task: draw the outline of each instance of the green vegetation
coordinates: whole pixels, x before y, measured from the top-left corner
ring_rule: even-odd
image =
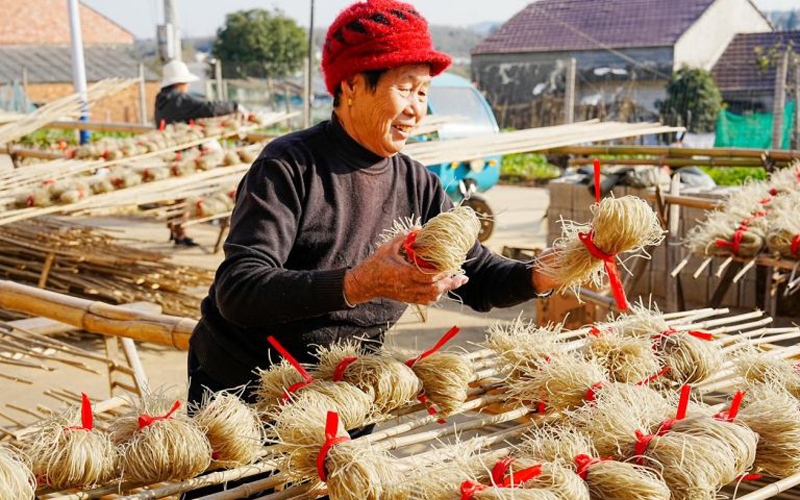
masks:
[[[504,155],[501,166],[501,175],[513,176],[517,177],[521,180],[544,179],[550,179],[560,177],[560,172],[559,168],[548,163],[546,157],[543,155],[532,153],[517,153],[519,154]]]
[[[763,168],[757,167],[702,167],[702,170],[709,174],[718,185],[727,186],[731,186],[740,185],[749,180],[763,180],[767,177],[766,172]]]
[[[258,78],[279,77],[292,74],[301,68],[306,51],[306,31],[297,24],[295,20],[287,16],[281,10],[251,9],[227,14],[224,26],[218,29],[217,36],[212,49],[212,55],[223,62],[223,76],[227,78],[239,78],[254,77]]]
[[[704,69],[683,67],[673,74],[666,86],[667,97],[665,101],[658,102],[657,105],[665,123],[674,126],[684,126],[691,132],[704,133],[716,130],[717,118],[723,107],[721,94],[710,72]]]

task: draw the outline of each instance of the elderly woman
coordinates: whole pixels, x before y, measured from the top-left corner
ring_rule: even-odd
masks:
[[[455,290],[465,304],[478,311],[516,305],[550,291],[555,284],[536,267],[498,257],[476,241],[468,256],[465,276],[426,275],[400,257],[400,238],[376,248],[382,232],[399,218],[419,216],[424,222],[452,206],[436,175],[400,152],[414,127],[426,115],[429,81],[449,66],[451,58],[433,50],[426,21],[411,5],[391,0],[373,0],[353,4],[340,14],[327,33],[321,60],[327,86],[335,101],[331,119],[308,129],[280,137],[265,148],[239,185],[223,262],[202,306],[202,318],[192,336],[189,356],[190,400],[200,401],[203,386],[215,391],[255,383],[254,369],[264,369],[280,359],[266,340],[272,334],[300,362],[313,362],[312,346],[327,346],[334,342],[357,338],[381,344],[385,330],[398,320],[409,304],[429,304]],[[251,401],[252,393],[245,390],[244,398]]]

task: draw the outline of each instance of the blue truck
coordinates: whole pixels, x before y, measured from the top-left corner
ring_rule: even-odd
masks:
[[[441,116],[458,116],[465,119],[445,124],[434,134],[440,140],[448,140],[480,135],[499,133],[499,129],[494,115],[488,103],[479,91],[465,78],[449,73],[443,73],[432,80],[428,98],[429,114]],[[448,195],[456,202],[464,200],[464,204],[471,207],[482,216],[482,226],[478,239],[483,242],[491,236],[494,224],[492,211],[485,199],[475,193],[487,191],[499,181],[502,156],[491,156],[468,161],[438,164],[428,166],[439,178]],[[436,137],[422,137],[421,140],[432,140]]]

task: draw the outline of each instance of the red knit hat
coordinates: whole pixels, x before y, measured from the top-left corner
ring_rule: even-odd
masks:
[[[391,0],[368,0],[355,3],[340,13],[327,32],[321,63],[328,90],[333,95],[338,84],[363,71],[385,69],[411,64],[428,63],[431,68],[431,77],[440,74],[452,63],[448,55],[434,51],[427,22],[410,4]]]

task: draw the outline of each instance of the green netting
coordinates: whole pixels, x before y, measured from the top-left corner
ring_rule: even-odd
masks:
[[[726,148],[742,148],[772,149],[772,113],[757,113],[746,116],[734,114],[723,110],[718,117],[715,143],[715,147]],[[795,102],[791,101],[784,109],[782,149],[789,149],[791,133],[793,129]]]

